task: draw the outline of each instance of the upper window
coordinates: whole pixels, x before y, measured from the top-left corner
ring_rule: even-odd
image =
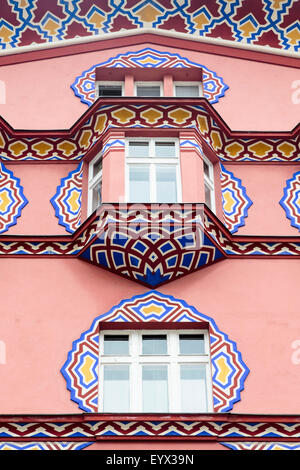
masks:
[[[202,87],[201,82],[174,82],[174,96],[179,97],[199,97],[203,96]]]
[[[172,203],[181,202],[181,194],[180,173],[178,141],[169,139],[141,139],[128,139],[126,143],[126,198],[127,202],[140,203]]]
[[[97,94],[96,98],[99,97],[111,97],[122,96],[124,93],[124,83],[122,82],[102,82],[98,81],[97,83],[96,81],[96,89],[98,94]]]
[[[101,203],[102,197],[102,154],[95,157],[91,162],[89,166],[89,173],[88,196],[88,213],[90,214],[96,210]]]
[[[100,385],[99,396],[103,397],[99,405],[99,411],[121,413],[129,412],[160,413],[200,413],[212,411],[212,395],[208,330],[162,330],[156,331],[142,330],[136,331],[128,330],[114,331],[105,330],[100,333]]]
[[[208,159],[204,157],[203,160],[204,178],[205,200],[206,205],[214,212],[215,212],[215,201],[214,180],[214,172],[213,165]]]
[[[135,93],[137,97],[159,97],[163,95],[162,91],[163,87],[161,82],[136,82],[135,85]]]

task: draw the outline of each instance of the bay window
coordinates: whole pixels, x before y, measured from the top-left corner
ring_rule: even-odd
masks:
[[[99,412],[123,413],[130,412],[157,413],[199,413],[212,411],[212,397],[208,330],[171,330],[118,330],[107,330],[100,332],[100,355]]]
[[[136,203],[172,203],[181,202],[181,192],[180,173],[178,141],[170,139],[146,139],[139,138],[135,139],[128,139],[126,145],[126,201]]]

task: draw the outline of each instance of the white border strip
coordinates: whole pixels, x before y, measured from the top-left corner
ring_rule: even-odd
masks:
[[[258,52],[283,56],[296,58],[300,58],[300,52],[288,51],[267,46],[254,45],[243,42],[238,42],[214,38],[207,38],[189,34],[153,28],[138,28],[140,29],[121,31],[110,33],[103,33],[99,35],[62,40],[58,40],[51,43],[38,44],[34,43],[28,46],[22,46],[1,51],[0,56],[4,56],[17,54],[34,51],[50,49],[93,42],[139,35],[144,34],[151,34],[164,36],[174,38],[182,39],[220,46],[249,50],[254,52]]]

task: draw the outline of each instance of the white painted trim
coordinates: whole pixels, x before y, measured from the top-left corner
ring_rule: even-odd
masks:
[[[179,139],[173,138],[163,137],[157,138],[137,137],[127,138],[125,141],[125,202],[130,202],[130,194],[129,169],[130,165],[149,165],[150,198],[150,203],[157,203],[156,198],[156,187],[155,166],[158,165],[174,166],[176,169],[177,201],[173,203],[182,203],[182,186],[181,177],[180,162]],[[154,158],[154,154],[155,142],[175,142],[175,157],[173,158],[168,157],[164,158]],[[149,157],[137,158],[129,157],[129,141],[143,141],[149,143]]]
[[[136,81],[134,83],[134,95],[137,96],[137,87],[143,87],[159,86],[160,90],[160,94],[159,97],[155,97],[154,95],[153,99],[156,98],[162,97],[164,96],[163,91],[163,82],[159,81]]]
[[[90,216],[93,211],[93,206],[92,208],[93,200],[93,190],[96,185],[102,181],[103,168],[97,175],[93,176],[93,168],[96,162],[101,158],[102,158],[102,152],[98,153],[89,164],[88,177],[88,208],[87,213],[88,217]]]
[[[108,85],[117,86],[121,86],[121,96],[124,96],[124,89],[125,85],[123,81],[103,81],[99,80],[101,81],[95,81],[95,101],[98,97],[99,99],[99,86],[102,85]]]
[[[181,410],[180,395],[180,366],[186,364],[205,364],[206,376],[207,412],[212,412],[213,408],[212,385],[211,362],[208,330],[165,330],[104,330],[99,333],[99,399],[98,412],[104,412],[102,395],[103,373],[104,365],[129,365],[129,372],[130,408],[128,412],[143,412],[142,399],[142,365],[156,364],[168,366],[168,394],[169,408],[168,412],[173,413],[185,412]],[[204,353],[197,355],[181,355],[179,349],[179,334],[204,334]],[[104,348],[104,335],[128,335],[129,339],[129,355],[112,356],[103,354]],[[167,335],[167,345],[168,349],[166,355],[142,355],[142,335],[163,335]]]
[[[175,98],[176,96],[176,86],[198,86],[199,92],[199,97],[203,97],[204,96],[203,91],[203,87],[201,81],[174,81],[173,84],[173,94]]]
[[[210,38],[172,31],[153,28],[140,28],[136,30],[129,30],[110,33],[104,33],[97,35],[73,38],[71,39],[55,41],[51,43],[37,44],[4,50],[1,51],[0,56],[4,56],[18,54],[40,50],[51,49],[59,47],[82,44],[132,36],[135,36],[145,34],[152,34],[174,38],[183,39],[191,41],[195,41],[201,43],[247,50],[263,53],[283,56],[295,58],[299,58],[299,52],[288,51],[267,46],[254,45],[244,42],[238,42],[216,38]],[[172,47],[172,43],[170,43],[170,47]]]

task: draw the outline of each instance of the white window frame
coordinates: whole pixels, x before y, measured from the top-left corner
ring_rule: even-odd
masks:
[[[155,82],[141,81],[136,81],[138,82],[134,82],[134,95],[137,96],[137,87],[140,86],[159,86],[160,88],[160,96],[158,97],[150,97],[153,98],[159,98],[164,96],[163,93],[163,82],[159,81]],[[138,98],[142,98],[144,97],[140,97]]]
[[[122,89],[121,96],[124,96],[124,91],[125,85],[124,81],[96,81],[95,83],[96,89],[95,94],[95,98],[97,99],[100,97],[99,92],[99,85],[110,86],[121,86]]]
[[[203,97],[203,86],[201,82],[199,81],[179,81],[173,83],[173,93],[174,97],[178,97],[176,95],[176,86],[198,86],[199,92],[199,97]],[[197,98],[195,97],[190,97],[193,98]],[[189,96],[185,97],[188,98],[188,97]]]
[[[93,189],[101,182],[102,185],[102,177],[103,169],[102,169],[94,176],[93,177],[93,172],[95,164],[101,159],[102,159],[102,152],[101,152],[89,163],[88,178],[88,217],[93,211]]]
[[[211,203],[212,207],[210,209],[214,212],[216,211],[215,200],[215,196],[214,175],[214,168],[212,163],[207,157],[203,156],[203,160],[207,165],[209,169],[209,173],[208,177],[205,173],[204,168],[204,164],[203,164],[204,184],[204,191],[206,186],[210,189],[211,193]]]
[[[180,165],[180,161],[179,140],[172,138],[153,138],[134,137],[130,138],[126,138],[125,143],[125,202],[130,202],[134,203],[134,201],[130,201],[130,192],[129,169],[131,165],[150,165],[150,203],[157,203],[156,184],[156,175],[155,170],[156,165],[166,165],[175,166],[176,171],[177,201],[169,203],[182,203],[182,189]],[[155,158],[155,142],[171,142],[175,143],[175,158],[166,157],[164,158]],[[129,157],[129,142],[149,142],[149,157],[137,158]]]
[[[168,398],[169,408],[168,413],[187,413],[181,410],[180,381],[180,365],[185,364],[206,364],[206,386],[207,410],[202,412],[213,412],[212,378],[210,349],[209,344],[209,335],[208,330],[199,329],[167,330],[108,330],[100,330],[99,339],[99,400],[98,411],[104,413],[104,404],[102,388],[102,384],[104,384],[104,366],[113,364],[129,366],[129,394],[130,404],[128,412],[143,412],[142,395],[142,365],[168,365]],[[104,335],[129,335],[129,355],[122,355],[118,356],[104,355]],[[142,354],[142,335],[166,335],[168,348],[166,355],[148,355]],[[179,335],[188,335],[203,334],[205,351],[204,354],[194,355],[188,355],[180,354],[179,347]]]

